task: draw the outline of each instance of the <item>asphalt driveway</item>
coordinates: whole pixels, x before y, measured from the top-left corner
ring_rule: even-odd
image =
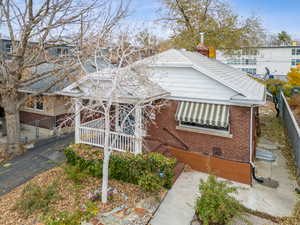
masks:
[[[41,141],[33,148],[22,155],[11,160],[6,162],[5,164],[0,165],[0,196],[5,194],[22,184],[33,178],[35,176],[56,166],[64,162],[65,160],[63,149],[66,146],[70,144],[73,140],[74,134],[70,134],[64,136],[56,137]],[[6,165],[7,167],[3,166]]]

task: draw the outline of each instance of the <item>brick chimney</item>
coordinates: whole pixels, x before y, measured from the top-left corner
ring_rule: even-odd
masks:
[[[204,45],[204,34],[202,31],[200,34],[200,42],[196,47],[196,51],[205,56],[209,57],[209,49],[208,47]]]

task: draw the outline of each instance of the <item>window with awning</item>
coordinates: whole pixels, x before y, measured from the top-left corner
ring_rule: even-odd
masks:
[[[197,126],[207,128],[211,128],[227,130],[229,126],[229,105],[216,104],[202,103],[195,102],[181,101],[178,105],[175,117],[177,121],[179,121],[183,124],[193,126]]]

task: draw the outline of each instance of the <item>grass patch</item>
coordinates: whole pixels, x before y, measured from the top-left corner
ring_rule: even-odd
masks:
[[[261,126],[261,130],[264,138],[265,138],[275,143],[282,145],[280,148],[282,154],[286,160],[286,164],[288,168],[291,180],[292,179],[298,180],[297,181],[299,186],[300,186],[300,182],[297,178],[297,169],[291,144],[288,138],[286,129],[283,125],[282,121],[279,117],[278,119],[273,113],[273,115],[263,116],[260,118]]]
[[[284,132],[284,128],[281,119],[274,116],[268,115],[269,116],[264,116],[260,117],[261,129],[262,136],[271,141],[282,145],[286,144],[286,136]]]
[[[42,187],[36,184],[29,184],[24,188],[20,197],[17,201],[15,207],[15,209],[19,211],[22,214],[26,216],[30,216],[31,215],[37,211],[41,211],[44,213],[48,212],[52,203],[53,203],[61,197],[57,194],[57,184],[55,183],[49,185],[45,187]]]
[[[99,213],[99,209],[96,207],[98,206],[93,203],[94,202],[88,201],[83,205],[85,206],[85,210],[80,210],[78,209],[71,213],[67,211],[65,211],[46,216],[45,216],[41,218],[44,222],[47,225],[81,225],[82,220],[83,221],[88,221]]]
[[[64,171],[67,176],[68,179],[74,182],[74,184],[78,185],[82,184],[85,178],[89,176],[87,172],[85,171],[80,170],[75,164],[75,166],[68,164],[64,165],[63,166]]]

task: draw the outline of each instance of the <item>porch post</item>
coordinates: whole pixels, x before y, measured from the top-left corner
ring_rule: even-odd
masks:
[[[139,154],[142,153],[142,109],[140,105],[137,105],[135,109],[135,142],[135,154]]]
[[[119,119],[119,103],[116,103],[115,106],[115,127],[117,132],[121,131],[120,130]]]
[[[75,99],[75,144],[81,143],[80,142],[80,128],[79,130],[81,123],[81,116],[80,118],[81,108],[80,101],[79,99]]]

